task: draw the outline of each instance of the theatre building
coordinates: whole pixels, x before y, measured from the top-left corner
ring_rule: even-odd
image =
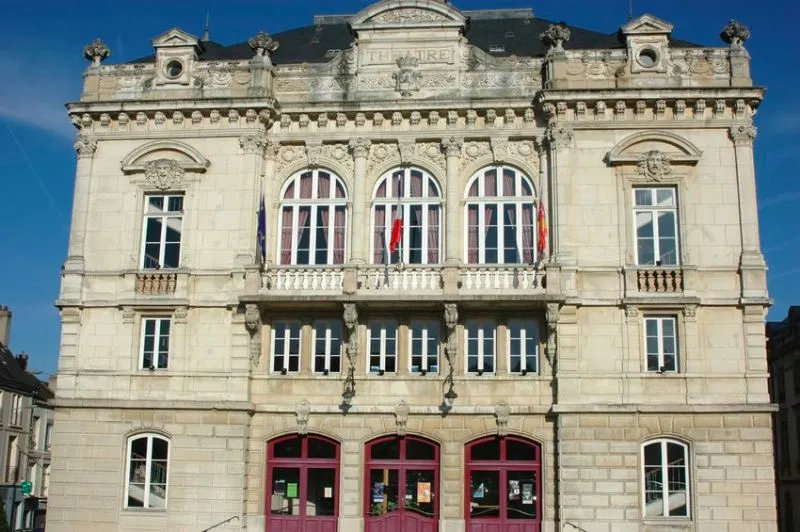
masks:
[[[715,48],[681,41],[667,21],[647,14],[600,33],[540,19],[529,9],[468,11],[438,0],[384,0],[349,16],[317,16],[304,27],[223,44],[174,28],[153,39],[154,55],[128,63],[107,65],[108,48],[99,40],[87,45],[83,93],[67,110],[78,131],[74,211],[59,300],[62,328],[47,532],[162,530],[194,532],[210,528],[281,532],[773,531],[777,523],[763,314],[769,304],[756,209],[752,119],[764,93],[751,81],[746,27],[731,20]],[[716,41],[719,28],[708,28],[708,41]]]

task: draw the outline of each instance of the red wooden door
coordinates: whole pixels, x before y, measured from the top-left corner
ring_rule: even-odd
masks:
[[[438,506],[439,460],[439,448],[435,443],[416,437],[409,436],[404,438],[392,437],[381,438],[368,443],[366,450],[365,481],[365,532],[437,532],[439,516]]]
[[[266,531],[271,532],[336,532],[338,520],[338,489],[340,449],[337,443],[322,437],[290,435],[268,442],[266,513]]]
[[[469,443],[466,450],[465,507],[465,516],[467,524],[467,532],[539,532],[541,521],[541,475],[540,448],[537,444],[515,437],[497,438],[491,437]]]

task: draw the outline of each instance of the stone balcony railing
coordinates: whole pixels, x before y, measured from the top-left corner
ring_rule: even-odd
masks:
[[[636,274],[637,276],[637,288],[639,292],[648,293],[671,293],[673,294],[682,293],[684,289],[683,274],[682,270],[678,268],[650,268],[646,269],[639,269]]]
[[[395,295],[413,298],[417,296],[472,295],[544,294],[544,274],[529,265],[474,265],[450,267],[437,265],[392,265],[388,267],[381,265],[361,266],[268,266],[261,274],[260,294],[280,296],[334,296],[348,294],[363,296]]]
[[[177,284],[177,273],[151,272],[141,272],[136,274],[136,282],[135,286],[137,294],[152,295],[170,295],[175,293]]]

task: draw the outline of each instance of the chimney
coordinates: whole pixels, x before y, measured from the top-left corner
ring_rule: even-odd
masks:
[[[27,371],[27,367],[29,356],[27,353],[23,352],[16,356],[16,358],[17,362],[23,371]]]
[[[8,346],[10,337],[10,328],[11,324],[12,312],[5,306],[0,305],[0,342],[4,345]]]

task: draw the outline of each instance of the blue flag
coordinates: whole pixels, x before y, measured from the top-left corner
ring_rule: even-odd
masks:
[[[260,201],[258,213],[257,228],[257,240],[258,252],[263,265],[266,261],[266,212],[263,191],[260,195]]]

